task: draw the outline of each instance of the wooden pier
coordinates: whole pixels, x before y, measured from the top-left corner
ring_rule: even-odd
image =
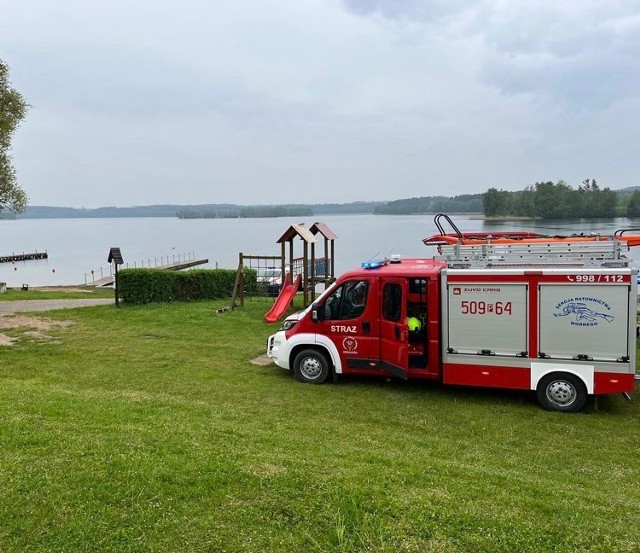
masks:
[[[209,259],[191,259],[189,260],[179,261],[156,266],[151,268],[162,270],[173,270],[177,271],[208,263]],[[105,277],[84,284],[87,286],[94,287],[105,287],[113,285],[114,281],[114,275],[110,275]],[[125,268],[132,268],[128,266]]]
[[[48,252],[43,252],[23,253],[21,254],[15,254],[3,256],[0,256],[0,263],[7,263],[19,261],[26,261],[48,259]]]

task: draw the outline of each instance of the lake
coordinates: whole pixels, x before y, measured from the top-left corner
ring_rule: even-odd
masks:
[[[109,274],[108,254],[111,247],[120,247],[127,267],[152,266],[187,257],[208,258],[209,264],[201,267],[237,268],[239,251],[249,255],[280,255],[280,247],[276,242],[293,223],[305,223],[308,228],[315,222],[323,221],[338,235],[335,245],[337,274],[358,266],[360,262],[394,253],[404,256],[429,257],[435,254],[434,248],[424,246],[420,240],[437,232],[432,215],[391,216],[387,215],[333,215],[319,216],[305,220],[282,218],[248,219],[194,219],[162,218],[46,219],[0,220],[0,256],[39,251],[48,253],[48,260],[0,264],[0,282],[6,282],[9,287],[67,285],[83,284]],[[611,234],[618,228],[640,227],[640,221],[627,219],[585,220],[568,222],[546,221],[485,222],[476,218],[461,215],[451,217],[461,231],[530,230],[546,234],[571,234],[577,232]],[[302,243],[296,239],[294,256],[302,256]],[[638,266],[640,252],[632,251],[630,256]],[[320,244],[315,255],[322,255],[323,248]]]

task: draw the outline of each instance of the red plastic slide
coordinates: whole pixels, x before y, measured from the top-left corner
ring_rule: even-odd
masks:
[[[269,323],[273,323],[279,320],[291,304],[296,293],[301,283],[302,275],[297,276],[295,283],[291,284],[291,275],[287,273],[281,290],[273,306],[265,315],[265,321]]]

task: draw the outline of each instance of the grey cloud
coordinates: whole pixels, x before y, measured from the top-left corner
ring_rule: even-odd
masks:
[[[217,199],[238,202],[271,202],[281,197],[297,201],[342,201],[407,197],[431,192],[474,193],[495,186],[520,187],[535,180],[565,178],[574,184],[587,174],[610,186],[635,185],[637,131],[631,126],[640,114],[640,102],[631,96],[639,88],[634,68],[639,41],[632,3],[612,0],[599,12],[595,2],[566,3],[568,15],[547,0],[534,3],[485,0],[312,0],[269,3],[240,0],[215,4],[192,0],[181,6],[162,0],[144,5],[117,0],[106,11],[80,0],[65,0],[62,6],[41,2],[13,2],[6,8],[14,23],[3,37],[14,83],[34,107],[16,137],[14,148],[17,171],[34,202],[60,204],[91,193],[86,205],[205,202]]]
[[[454,15],[469,9],[480,2],[464,0],[347,0],[343,0],[345,7],[352,13],[362,16],[368,16],[376,14],[389,19],[403,19],[421,21],[431,21]]]
[[[578,17],[549,11],[520,14],[498,23],[495,18],[488,17],[483,33],[490,52],[483,69],[484,81],[507,94],[539,94],[567,111],[601,110],[630,96],[637,95],[640,82],[640,74],[637,69],[637,60],[640,53],[640,25],[621,32],[616,28],[615,21],[625,17],[612,7],[613,16],[587,10]]]
[[[634,74],[634,68],[616,56],[605,56],[542,59],[534,56],[529,58],[502,56],[487,61],[483,70],[483,77],[486,83],[499,89],[506,94],[534,94],[539,96],[541,102],[548,102],[565,111],[601,110],[628,97],[637,95],[638,82]]]
[[[637,60],[640,55],[640,3],[636,1],[615,0],[605,3],[558,3],[544,0],[534,3],[513,4],[489,0],[467,1],[374,0],[343,0],[345,6],[352,13],[362,16],[378,15],[387,20],[411,22],[424,25],[423,34],[435,34],[452,42],[475,37],[484,57],[480,65],[480,75],[485,85],[494,88],[507,95],[529,94],[539,96],[539,102],[549,101],[565,111],[600,110],[636,93],[640,86],[640,73],[637,69]]]
[[[133,121],[182,116],[188,117],[203,113],[220,113],[243,120],[276,109],[264,94],[233,81],[210,77],[206,72],[188,65],[162,59],[142,53],[132,56],[123,51],[96,48],[88,53],[69,48],[52,53],[31,51],[23,54],[14,63],[19,67],[39,67],[40,71],[26,74],[22,80],[24,89],[30,91],[29,100],[36,110],[45,108],[90,113],[99,113],[105,116],[126,117]]]

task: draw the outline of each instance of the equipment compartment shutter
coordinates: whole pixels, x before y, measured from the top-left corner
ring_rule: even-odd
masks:
[[[542,284],[540,288],[540,304],[539,314],[540,324],[539,347],[541,352],[551,357],[572,358],[579,355],[585,355],[594,359],[607,360],[614,360],[628,355],[627,350],[628,335],[627,324],[629,317],[629,287],[612,285],[550,285]]]
[[[518,355],[527,350],[527,284],[464,284],[456,283],[447,285],[448,313],[448,348],[457,353],[479,353],[483,351],[499,355]]]

